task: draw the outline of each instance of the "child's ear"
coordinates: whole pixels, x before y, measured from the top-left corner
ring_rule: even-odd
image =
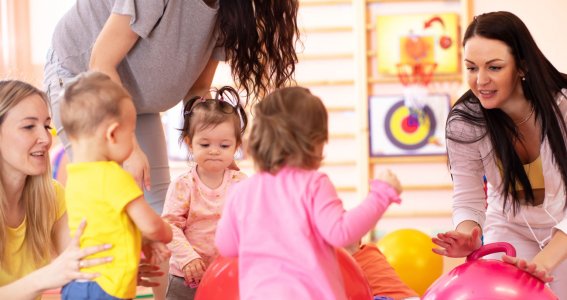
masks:
[[[120,124],[118,123],[120,122],[113,122],[111,123],[110,123],[106,130],[105,137],[108,141],[112,143],[116,143],[116,132]]]

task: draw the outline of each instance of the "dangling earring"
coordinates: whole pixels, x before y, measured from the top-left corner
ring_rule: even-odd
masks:
[[[526,79],[524,75],[521,79],[523,81],[527,80]]]

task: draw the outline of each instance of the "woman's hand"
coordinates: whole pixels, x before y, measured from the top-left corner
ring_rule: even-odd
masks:
[[[137,277],[138,278],[137,283],[138,286],[151,287],[156,287],[160,285],[159,283],[151,280],[151,278],[164,276],[164,272],[161,271],[159,265],[149,264],[144,260],[142,260],[139,265]]]
[[[433,252],[442,255],[450,257],[463,257],[467,256],[475,250],[481,247],[482,243],[480,236],[480,229],[476,227],[472,229],[470,234],[457,231],[449,231],[445,233],[440,233],[435,237],[431,238],[433,243],[441,247],[432,249]]]
[[[46,266],[36,271],[39,276],[39,280],[43,282],[43,288],[48,289],[59,288],[73,280],[81,279],[84,280],[91,280],[101,275],[97,273],[84,273],[79,270],[82,268],[91,267],[112,261],[113,257],[103,257],[99,258],[83,259],[93,254],[101,252],[110,249],[111,245],[107,244],[89,247],[81,249],[79,241],[87,222],[83,220],[77,229],[74,236],[68,246],[59,256]]]
[[[193,283],[198,284],[201,280],[204,273],[206,269],[206,267],[202,259],[198,258],[193,260],[183,267],[183,271],[185,275],[184,277],[187,284],[189,284]]]
[[[149,163],[147,158],[145,154],[139,146],[137,141],[134,136],[134,148],[131,155],[125,160],[122,167],[132,175],[139,186],[149,192],[151,185],[149,167]]]
[[[554,279],[544,267],[540,266],[533,262],[529,262],[524,259],[519,258],[506,255],[502,255],[502,260],[507,263],[514,265],[520,269],[525,271],[529,273],[535,277],[546,283],[553,281]]]
[[[164,276],[164,272],[160,271],[160,268],[158,264],[169,259],[171,255],[171,252],[164,243],[156,242],[152,242],[148,240],[144,239],[142,245],[142,249],[144,256],[141,260],[139,265],[137,277],[138,278],[137,283],[139,286],[150,287],[156,287],[160,285],[159,282],[155,282],[151,280],[151,278]]]

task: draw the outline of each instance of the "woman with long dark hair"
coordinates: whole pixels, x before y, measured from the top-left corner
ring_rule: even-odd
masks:
[[[433,249],[436,253],[453,257],[464,257],[485,243],[504,241],[510,242],[516,249],[519,259],[504,256],[505,261],[527,270],[545,281],[557,280],[550,285],[560,299],[567,298],[567,286],[561,282],[567,279],[567,265],[563,261],[567,256],[567,217],[565,213],[566,201],[567,163],[566,133],[567,105],[567,77],[553,66],[539,49],[525,24],[514,14],[507,12],[492,12],[477,16],[468,27],[464,36],[464,59],[470,89],[457,101],[449,115],[446,130],[449,165],[454,185],[453,206],[453,219],[456,230],[440,234],[432,240],[441,248]],[[483,176],[487,181],[487,194],[483,189]]]
[[[174,106],[183,99],[207,95],[219,61],[226,60],[231,68],[231,74],[239,89],[249,97],[262,97],[274,88],[282,87],[291,82],[297,60],[295,45],[298,35],[297,19],[298,1],[262,0],[194,0],[146,1],[124,0],[77,0],[75,4],[61,19],[55,29],[45,69],[45,83],[53,108],[53,116],[58,134],[67,148],[68,142],[59,117],[58,95],[65,81],[84,71],[91,70],[102,71],[124,86],[132,96],[137,112],[135,151],[123,165],[145,189],[145,198],[157,212],[161,214],[170,178],[166,142],[159,114]]]

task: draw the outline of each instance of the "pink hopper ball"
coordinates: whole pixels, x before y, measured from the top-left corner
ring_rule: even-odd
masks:
[[[510,243],[499,242],[485,245],[475,251],[468,256],[465,263],[457,267],[434,282],[424,294],[421,300],[447,300],[451,299],[468,300],[498,300],[507,299],[512,300],[521,299],[555,300],[559,298],[540,280],[528,273],[514,266],[495,259],[480,259],[484,256],[493,253],[504,252],[510,256],[516,256],[516,251]]]

